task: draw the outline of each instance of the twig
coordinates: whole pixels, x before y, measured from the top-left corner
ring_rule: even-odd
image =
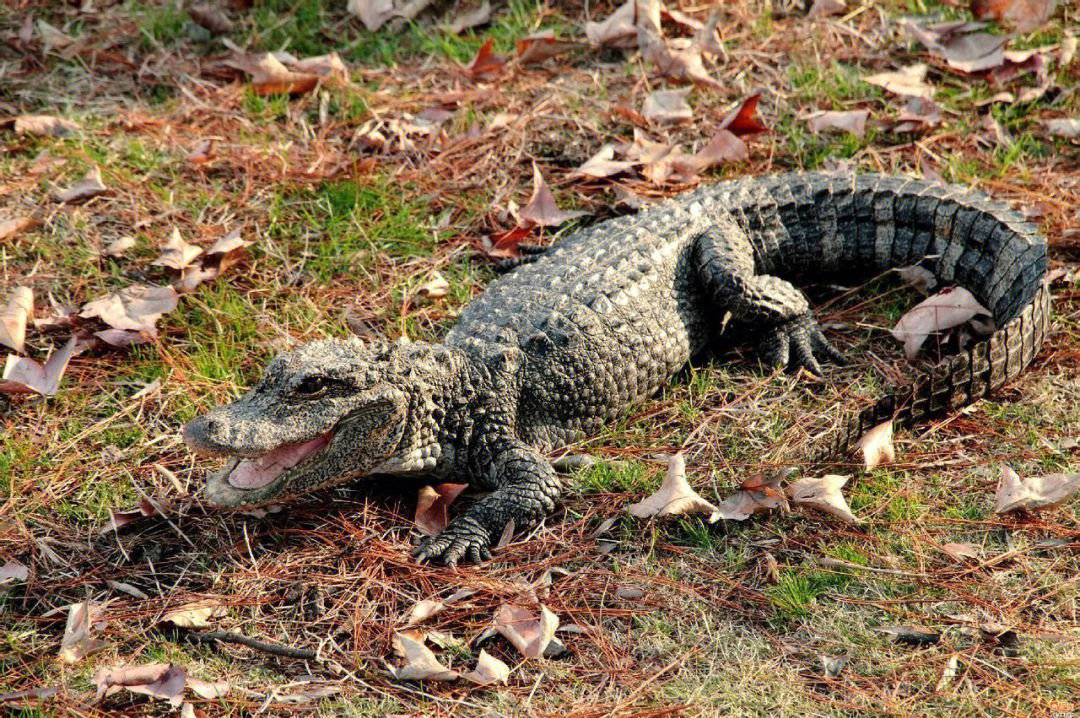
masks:
[[[253,649],[280,656],[306,660],[316,660],[316,653],[310,650],[295,648],[279,644],[268,643],[247,637],[237,633],[226,631],[208,631],[206,632],[193,632],[186,635],[190,639],[202,642],[208,642],[217,641],[240,644]]]

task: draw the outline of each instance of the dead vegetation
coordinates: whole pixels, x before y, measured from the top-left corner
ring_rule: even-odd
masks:
[[[1051,3],[976,2],[981,27],[961,2],[815,3],[808,16],[793,3],[453,4],[257,0],[198,6],[171,2],[66,4],[17,0],[0,11],[0,342],[13,351],[1,385],[5,427],[0,460],[0,704],[28,715],[246,714],[663,716],[735,714],[1070,715],[1080,711],[1080,532],[1076,499],[1080,301],[1076,253],[1080,227],[1076,7]],[[887,331],[916,299],[885,279],[862,288],[810,287],[824,325],[858,361],[818,382],[762,373],[740,346],[706,357],[608,433],[573,449],[601,460],[576,471],[562,509],[529,536],[507,537],[490,564],[453,570],[414,564],[409,550],[421,530],[437,530],[454,492],[412,485],[353,485],[279,512],[216,513],[197,496],[204,469],[177,440],[181,422],[244,388],[274,351],[330,333],[434,338],[492,275],[491,265],[572,226],[636,209],[700,182],[798,168],[905,172],[975,185],[1022,208],[1052,243],[1055,327],[1037,366],[998,397],[896,438],[893,460],[880,445],[852,460],[787,476],[824,422],[904,376],[904,353]],[[683,451],[688,469],[670,482],[704,517],[635,518],[626,509],[659,486],[665,458]]]

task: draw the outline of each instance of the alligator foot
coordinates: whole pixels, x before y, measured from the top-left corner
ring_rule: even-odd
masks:
[[[818,376],[823,376],[823,371],[819,362],[827,360],[839,365],[847,364],[846,358],[828,342],[813,316],[809,314],[802,314],[794,318],[777,325],[766,332],[759,342],[759,356],[767,364],[796,371],[802,368]]]
[[[419,562],[440,562],[451,568],[455,567],[459,561],[465,558],[474,563],[480,563],[492,558],[488,546],[490,541],[488,531],[475,519],[466,514],[453,522],[437,536],[428,538],[419,546],[415,553]]]

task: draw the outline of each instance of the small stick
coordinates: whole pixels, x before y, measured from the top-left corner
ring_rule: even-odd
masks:
[[[316,653],[310,650],[295,648],[279,644],[267,643],[250,638],[234,632],[224,631],[209,631],[207,632],[192,632],[187,634],[189,638],[202,642],[217,641],[240,644],[253,649],[280,656],[306,660],[316,660]]]

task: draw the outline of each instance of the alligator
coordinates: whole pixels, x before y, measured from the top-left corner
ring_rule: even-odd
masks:
[[[554,510],[561,482],[543,453],[592,434],[665,386],[719,332],[723,316],[758,333],[758,358],[771,365],[822,375],[821,362],[843,362],[815,320],[806,296],[788,280],[871,277],[892,268],[921,263],[943,284],[966,287],[989,311],[998,329],[851,416],[824,441],[822,455],[847,451],[867,429],[890,418],[905,426],[989,394],[1031,364],[1048,333],[1047,242],[1020,214],[974,190],[909,178],[871,174],[795,173],[725,181],[697,188],[637,214],[614,218],[570,232],[544,252],[526,256],[465,307],[442,342],[362,342],[359,338],[318,340],[272,359],[258,385],[232,403],[212,410],[185,425],[184,440],[198,454],[229,457],[225,467],[208,477],[204,496],[213,504],[238,508],[276,502],[365,476],[416,476],[470,483],[491,491],[418,548],[418,558],[450,564],[490,559],[490,546],[507,529],[529,529]]]

